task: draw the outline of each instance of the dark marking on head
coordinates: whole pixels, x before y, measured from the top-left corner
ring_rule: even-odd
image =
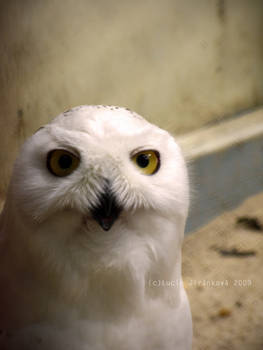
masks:
[[[69,113],[72,112],[72,109],[69,109],[63,112],[64,115]]]
[[[38,128],[34,133],[35,134],[40,130],[45,128],[43,127],[45,126],[42,126]]]
[[[101,109],[112,110],[110,111],[118,110],[122,110],[127,112],[133,117],[142,120],[143,118],[135,112],[131,110],[128,108],[111,105],[81,105],[67,110],[63,112],[63,115],[67,117],[69,115],[82,109],[88,108]]]
[[[82,105],[80,106],[74,107],[63,112],[62,114],[65,116],[67,116],[67,115],[82,109],[88,107],[84,105]]]

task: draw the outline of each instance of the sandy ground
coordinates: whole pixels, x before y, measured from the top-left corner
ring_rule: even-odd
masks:
[[[247,200],[237,209],[224,214],[193,234],[186,236],[183,249],[183,276],[190,302],[193,316],[194,334],[193,350],[221,350],[225,349],[236,350],[263,350],[263,281],[262,276],[263,254],[263,192]]]

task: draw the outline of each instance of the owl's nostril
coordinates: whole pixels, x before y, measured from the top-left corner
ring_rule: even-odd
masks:
[[[105,231],[108,231],[112,226],[115,221],[118,217],[122,209],[118,204],[114,195],[111,190],[110,185],[108,181],[106,181],[106,185],[104,187],[104,192],[100,195],[99,199],[99,203],[96,207],[92,208],[92,215],[93,217]]]

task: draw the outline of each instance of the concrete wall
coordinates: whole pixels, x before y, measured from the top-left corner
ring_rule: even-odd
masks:
[[[198,127],[212,120],[261,104],[263,99],[263,0],[162,0],[95,0],[0,0],[0,159],[1,165],[0,194],[4,195],[9,178],[10,170],[19,146],[28,135],[63,110],[79,104],[110,104],[123,105],[135,110],[161,126],[173,132],[181,133]]]
[[[232,118],[216,125],[211,125],[194,131],[178,137],[178,141],[181,146],[188,161],[188,167],[190,176],[191,190],[191,202],[186,229],[186,233],[192,232],[206,224],[217,216],[238,206],[247,198],[263,191],[263,178],[262,174],[263,164],[262,149],[263,151],[263,108],[259,108],[241,115],[237,118]]]

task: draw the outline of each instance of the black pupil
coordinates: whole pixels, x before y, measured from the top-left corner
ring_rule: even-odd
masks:
[[[136,161],[139,167],[144,168],[148,166],[149,164],[149,156],[146,154],[140,154],[136,159]]]
[[[67,169],[71,167],[72,163],[72,157],[68,155],[63,155],[61,156],[60,157],[58,161],[59,165],[62,169]]]

